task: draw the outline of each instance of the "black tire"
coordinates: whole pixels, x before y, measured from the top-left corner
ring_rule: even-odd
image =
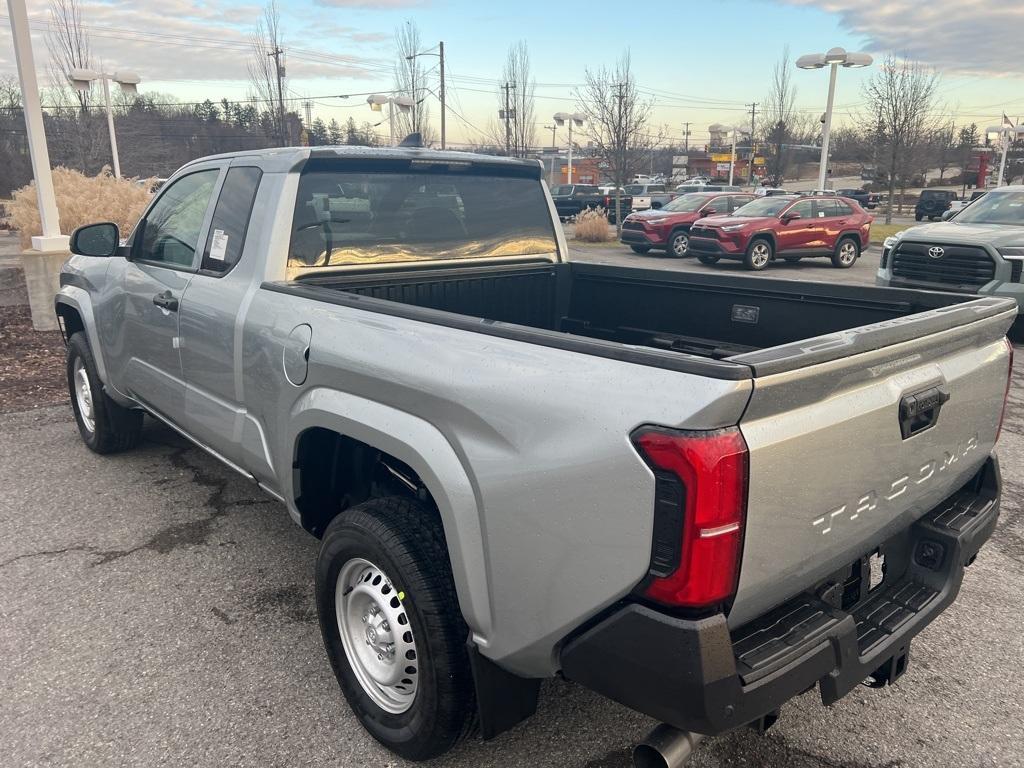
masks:
[[[88,341],[82,331],[72,334],[68,342],[66,354],[66,371],[71,403],[77,426],[83,441],[93,451],[99,454],[108,454],[123,451],[134,447],[140,439],[143,422],[143,411],[124,408],[115,402],[105,394]],[[76,390],[76,376],[79,362],[88,381],[89,395],[92,410],[91,427],[88,419],[83,413]]]
[[[1024,343],[1024,316],[1019,315],[1013,323],[1008,331],[1007,335],[1010,341],[1016,344]]]
[[[434,511],[418,501],[402,497],[388,497],[369,500],[339,514],[326,529],[316,565],[316,603],[325,648],[345,698],[365,729],[383,745],[407,760],[425,760],[445,753],[470,732],[475,721],[475,696],[466,643],[468,631],[459,609],[444,536]],[[354,558],[363,558],[378,566],[394,584],[407,618],[416,643],[417,690],[410,708],[399,714],[388,713],[371,698],[355,675],[341,639],[335,600],[338,577],[344,565]]]
[[[757,271],[764,270],[772,260],[774,256],[774,247],[769,239],[762,237],[758,237],[753,239],[749,244],[744,255],[743,262],[748,270]]]
[[[923,219],[923,214],[915,212],[915,220],[919,222]]]
[[[701,253],[696,255],[699,262],[706,265],[714,265],[720,260],[719,256],[712,254],[707,254]]]
[[[668,255],[681,258],[687,255],[689,234],[686,229],[679,229],[672,232],[669,236],[667,243],[667,251]]]
[[[633,252],[639,254],[645,254],[647,253],[652,249],[648,246],[644,246],[632,245],[630,247]]]
[[[841,237],[837,244],[831,258],[832,265],[837,268],[846,269],[852,267],[860,256],[861,250],[860,244],[857,238],[850,236]]]

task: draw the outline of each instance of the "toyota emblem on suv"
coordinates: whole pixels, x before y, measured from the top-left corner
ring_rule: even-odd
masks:
[[[928,249],[928,254],[930,258],[937,259],[941,258],[944,254],[944,249],[938,246],[934,246]]]

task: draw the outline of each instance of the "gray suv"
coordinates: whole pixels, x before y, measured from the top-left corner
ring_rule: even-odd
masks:
[[[1024,265],[1024,186],[1013,186],[993,190],[969,206],[940,222],[915,226],[886,239],[876,277],[878,285],[1014,297],[1020,303],[1024,295],[1022,272]]]

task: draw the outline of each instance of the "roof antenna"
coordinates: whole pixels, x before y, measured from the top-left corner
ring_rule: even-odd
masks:
[[[423,147],[422,136],[420,132],[413,132],[408,135],[400,142],[399,147],[414,147],[421,148]]]

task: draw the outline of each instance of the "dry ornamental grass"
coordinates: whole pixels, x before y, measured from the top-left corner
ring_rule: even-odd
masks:
[[[69,234],[78,227],[86,224],[104,221],[114,222],[119,226],[122,238],[128,236],[151,198],[151,184],[114,178],[107,169],[92,178],[74,170],[58,167],[53,170],[53,180],[62,233]],[[22,248],[31,248],[31,236],[41,234],[41,224],[34,182],[15,191],[11,202],[5,204],[14,228],[18,230]]]
[[[606,213],[603,208],[585,210],[575,218],[574,235],[575,240],[586,242],[607,242],[614,238],[608,222]]]

